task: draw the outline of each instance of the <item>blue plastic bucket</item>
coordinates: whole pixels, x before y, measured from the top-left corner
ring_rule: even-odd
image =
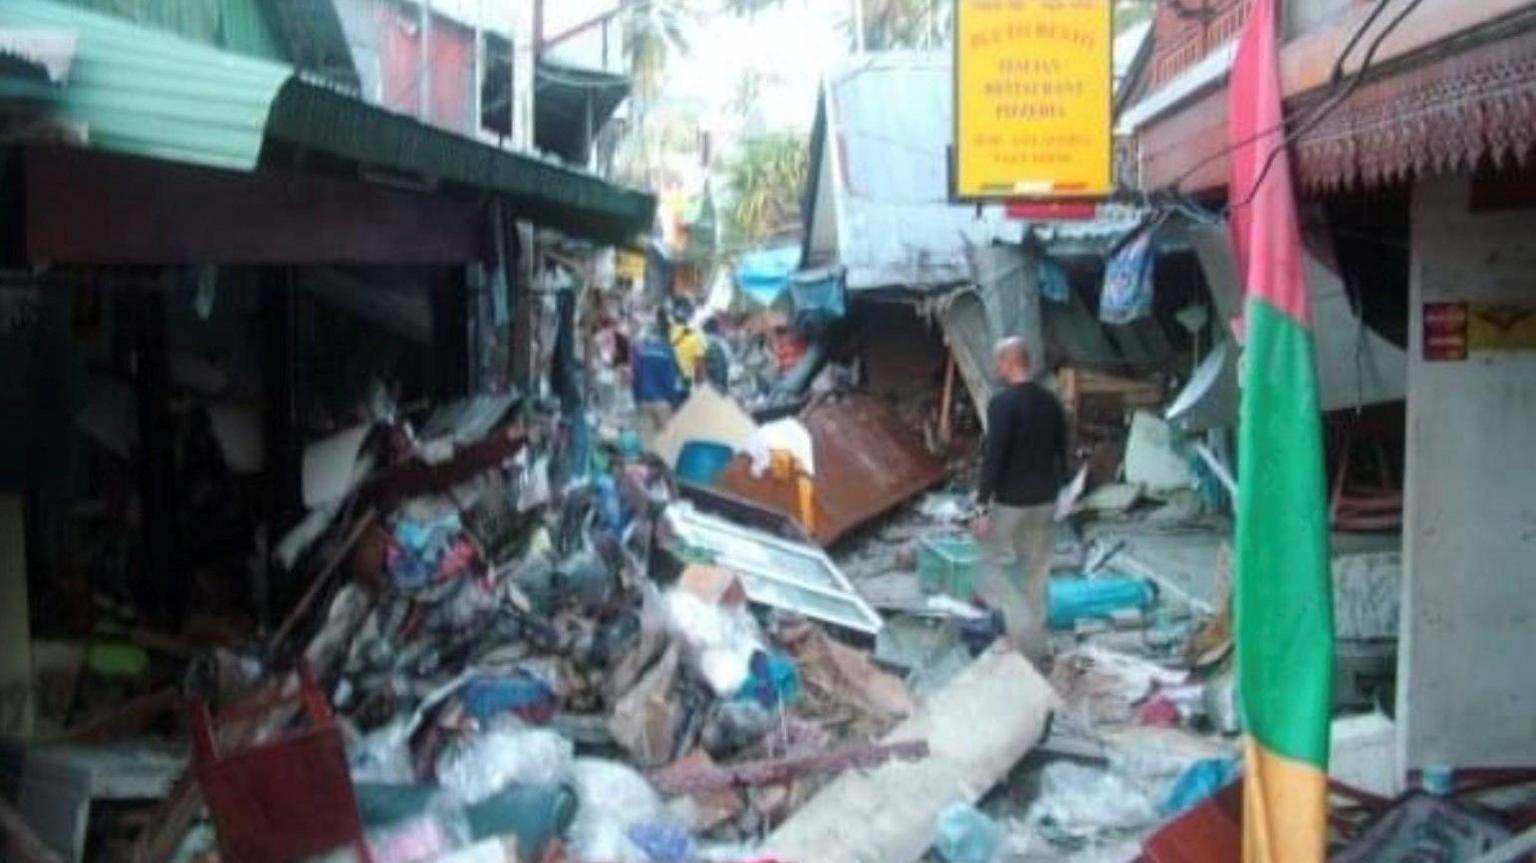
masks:
[[[731,446],[711,442],[691,441],[683,446],[678,457],[676,473],[681,480],[697,485],[712,486],[716,477],[729,463],[734,455]]]

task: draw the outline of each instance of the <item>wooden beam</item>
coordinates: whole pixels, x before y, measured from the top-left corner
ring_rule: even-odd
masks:
[[[29,261],[80,264],[176,264],[180,263],[277,264],[365,263],[386,264],[463,264],[482,258],[483,205],[436,194],[411,192],[363,182],[279,169],[240,173],[63,147],[32,147],[25,150],[25,250]]]

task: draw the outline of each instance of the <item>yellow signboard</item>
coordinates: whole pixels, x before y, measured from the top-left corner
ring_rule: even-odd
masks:
[[[954,193],[959,200],[1039,198],[1050,199],[1101,197],[1111,190],[1112,17],[1110,0],[955,0],[955,76]]]
[[[618,250],[616,264],[616,279],[626,279],[634,285],[639,285],[644,282],[647,262],[645,254],[628,250]]]
[[[1529,350],[1536,347],[1536,308],[1523,304],[1491,303],[1471,303],[1468,308],[1466,336],[1468,347],[1475,350]]]

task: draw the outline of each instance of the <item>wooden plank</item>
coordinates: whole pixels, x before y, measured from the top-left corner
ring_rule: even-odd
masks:
[[[934,821],[944,808],[956,802],[973,802],[1005,775],[1040,740],[1058,700],[1050,686],[1028,661],[1015,652],[992,651],[983,655],[925,703],[918,713],[901,724],[882,742],[926,741],[930,757],[916,762],[889,762],[871,771],[842,774],[794,814],[767,839],[762,856],[786,860],[826,863],[914,863],[930,848]]]
[[[443,195],[408,192],[375,184],[278,169],[265,169],[247,174],[67,148],[37,147],[25,151],[25,248],[29,261],[84,264],[265,263],[307,264],[326,263],[443,264],[471,262],[482,257],[484,205]]]

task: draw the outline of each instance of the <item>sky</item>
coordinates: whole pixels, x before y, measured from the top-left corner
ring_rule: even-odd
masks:
[[[704,117],[729,111],[742,73],[750,69],[773,76],[765,85],[759,109],[765,128],[808,130],[814,117],[816,93],[823,72],[847,55],[846,40],[835,26],[846,7],[844,0],[786,0],[782,5],[746,18],[718,13],[707,18],[691,41],[690,53],[671,64],[665,98],[679,108],[693,107]]]
[[[753,16],[743,17],[719,12],[719,0],[687,0],[700,14],[688,35],[690,51],[671,62],[664,97],[665,107],[707,118],[729,112],[741,73],[752,69],[775,76],[765,85],[759,113],[765,129],[808,129],[814,116],[816,93],[823,71],[847,54],[845,37],[837,30],[837,22],[849,11],[851,0],[788,0]],[[545,35],[558,34],[616,8],[620,0],[545,0]],[[431,0],[433,8],[444,14],[498,28],[508,28],[513,17],[506,0]],[[552,57],[587,66],[600,54],[601,34],[594,29],[555,48]]]

